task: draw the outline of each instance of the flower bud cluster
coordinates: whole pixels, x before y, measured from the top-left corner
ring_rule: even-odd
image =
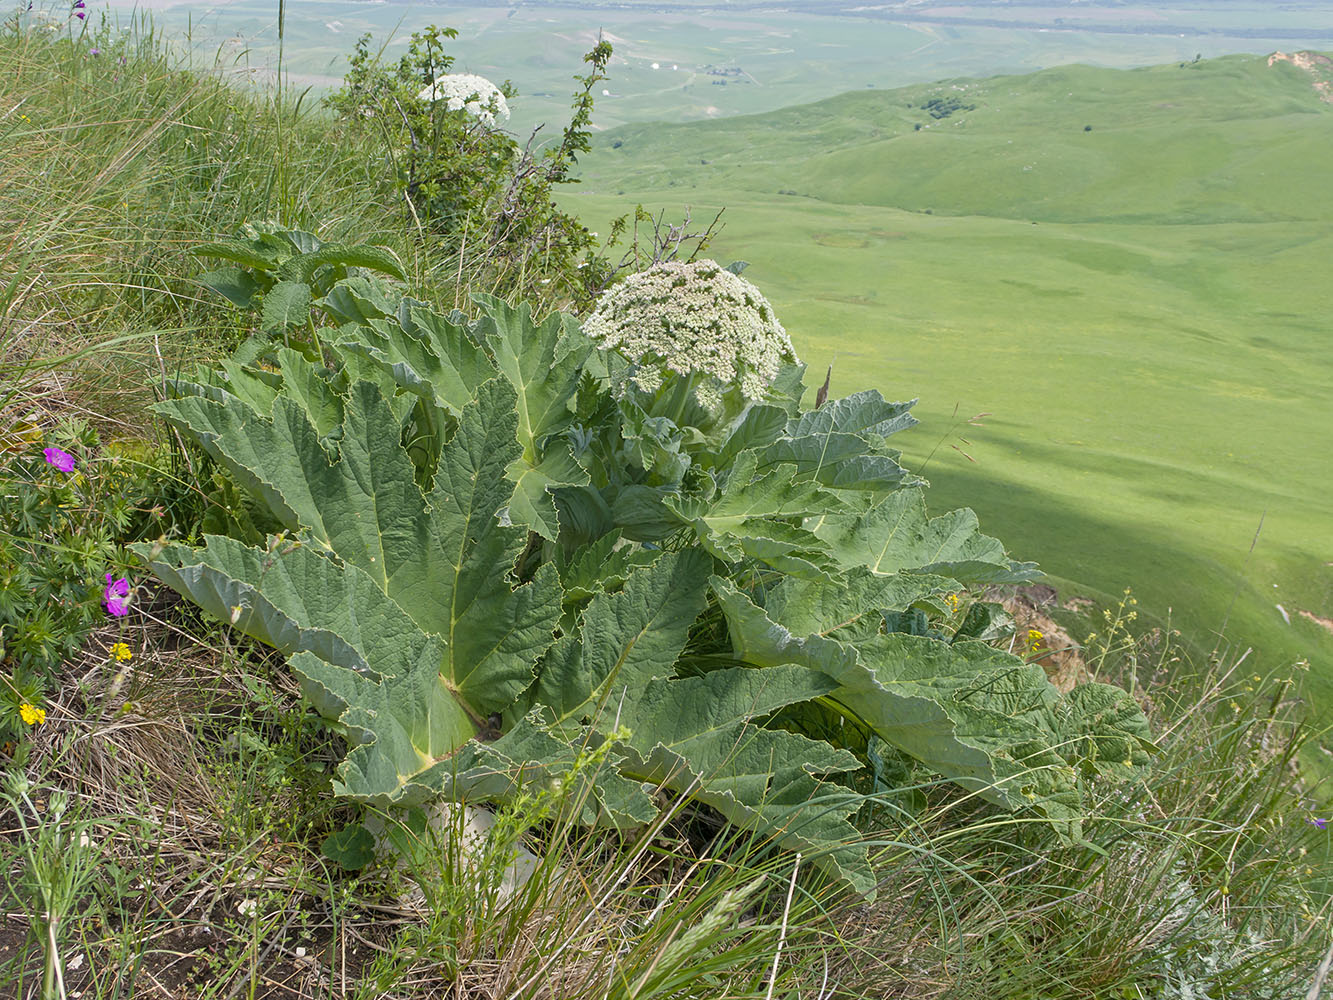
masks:
[[[641,367],[633,379],[640,389],[654,393],[662,384],[663,368],[683,376],[699,374],[714,377],[723,389],[735,385],[747,400],[762,399],[784,362],[797,362],[792,343],[767,300],[753,285],[709,259],[690,263],[668,262],[631,276],[605,293],[584,326],[584,332],[604,347],[615,349]],[[710,407],[716,404],[720,388],[715,384],[698,387],[699,402]]]
[[[483,77],[473,74],[446,74],[436,78],[434,83],[424,88],[418,96],[421,100],[430,102],[445,101],[447,109],[452,111],[464,109],[471,115],[488,126],[494,127],[496,116],[506,121],[511,115],[503,94],[492,82]]]

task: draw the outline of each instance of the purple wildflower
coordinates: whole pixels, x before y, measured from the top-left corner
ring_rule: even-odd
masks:
[[[73,5],[73,9],[82,9],[86,7],[85,0],[77,0]]]
[[[74,16],[81,20],[83,20],[86,16],[85,12],[81,11],[76,11]]]
[[[122,577],[114,580],[111,573],[106,573],[107,584],[104,591],[104,604],[108,613],[118,617],[128,615],[129,593],[129,583],[127,578]]]
[[[99,48],[94,47],[89,50],[89,54],[94,57],[100,56],[101,52]]]
[[[1322,830],[1328,829],[1327,828],[1329,820],[1316,817],[1311,817],[1306,821]]]
[[[74,456],[55,447],[44,448],[44,456],[47,463],[64,472],[73,472],[75,467],[75,460]]]

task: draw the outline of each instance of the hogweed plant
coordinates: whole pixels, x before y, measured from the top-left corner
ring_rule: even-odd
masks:
[[[357,274],[338,282],[313,306],[336,325],[319,329],[320,358],[286,347],[176,381],[157,411],[231,474],[280,532],[261,545],[214,533],[199,548],[164,542],[134,546],[160,580],[239,630],[285,653],[307,699],[349,745],[332,786],[336,794],[379,808],[418,808],[440,799],[510,802],[552,781],[574,786],[581,823],[629,830],[654,820],[662,790],[710,808],[860,893],[873,894],[876,882],[852,821],[863,800],[850,787],[868,760],[841,732],[871,733],[899,753],[999,806],[1046,818],[1070,841],[1080,841],[1088,781],[1139,775],[1151,746],[1143,713],[1122,689],[1089,683],[1061,696],[1038,667],[990,644],[1004,618],[979,601],[956,621],[947,598],[984,584],[1032,579],[1035,566],[1012,561],[966,510],[929,518],[922,483],[903,469],[886,438],[911,425],[910,406],[867,391],[805,410],[802,369],[761,296],[738,284],[725,321],[662,309],[655,335],[643,298],[632,358],[588,335],[572,315],[533,316],[529,308],[478,295],[479,319],[440,314],[379,278]],[[706,329],[715,353],[692,364],[681,346]],[[685,280],[717,283],[722,269],[701,262]],[[610,744],[595,775],[577,766],[587,752]],[[650,392],[633,381],[653,364],[660,379]]]

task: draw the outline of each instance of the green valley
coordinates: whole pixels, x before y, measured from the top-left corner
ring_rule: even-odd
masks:
[[[1333,489],[1333,357],[1329,353],[1333,212],[1324,178],[1333,154],[1333,107],[1319,87],[1329,64],[1236,56],[1129,71],[1070,66],[1024,76],[955,80],[885,92],[853,92],[827,101],[729,121],[623,127],[603,135],[583,164],[582,189],[565,199],[597,230],[635,201],[673,218],[688,205],[697,221],[725,207],[725,228],[710,253],[753,262],[746,274],[770,296],[813,372],[832,364],[835,394],[876,385],[899,398],[919,397],[923,425],[902,439],[911,466],[924,469],[940,508],[966,503],[1021,557],[1039,560],[1065,591],[1106,598],[1127,587],[1206,651],[1219,642],[1255,649],[1248,662],[1260,672],[1287,671],[1292,661],[1310,661],[1306,690],[1321,712],[1333,707],[1333,636],[1316,619],[1333,617],[1333,547],[1328,498]]]

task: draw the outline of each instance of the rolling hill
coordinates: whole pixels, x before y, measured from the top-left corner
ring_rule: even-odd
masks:
[[[1333,709],[1333,633],[1316,619],[1333,619],[1333,281],[1333,207],[1327,180],[1333,144],[1327,61],[1231,56],[1128,71],[1071,66],[1020,76],[952,80],[889,91],[859,91],[821,102],[727,121],[626,126],[603,134],[583,164],[582,187],[566,200],[596,230],[637,201],[677,217],[688,204],[697,220],[725,207],[727,225],[711,254],[752,261],[748,276],[770,297],[812,371],[832,363],[835,393],[876,386],[894,398],[918,397],[922,425],[901,440],[909,461],[933,481],[936,507],[968,504],[1021,557],[1038,559],[1064,590],[1107,598],[1132,585],[1141,603],[1209,649],[1219,642],[1255,649],[1246,663],[1265,673],[1308,661],[1305,689],[1321,712]],[[983,428],[963,422],[984,411]]]

